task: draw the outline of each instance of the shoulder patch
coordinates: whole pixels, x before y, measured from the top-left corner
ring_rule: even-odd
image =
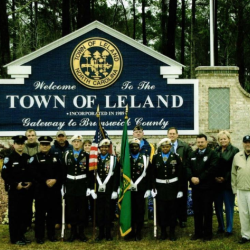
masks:
[[[7,169],[6,165],[3,165],[2,169]]]
[[[9,162],[9,158],[7,157],[5,157],[3,163],[6,164]]]
[[[31,163],[34,161],[34,157],[31,157],[28,162]]]

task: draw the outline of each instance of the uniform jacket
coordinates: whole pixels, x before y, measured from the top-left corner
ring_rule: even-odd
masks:
[[[217,183],[218,187],[224,189],[231,189],[231,176],[232,164],[234,156],[239,152],[239,149],[229,144],[222,154],[221,148],[222,149],[221,147],[218,147],[216,150],[217,153],[219,158],[218,161],[218,166],[220,170],[217,175],[219,177],[224,177],[225,181],[222,183]]]
[[[143,172],[145,167],[147,167],[146,172],[146,176],[142,178],[142,179],[137,186],[137,191],[146,191],[151,189],[151,176],[152,178],[151,171],[151,166],[145,166],[144,163],[143,158],[143,154],[140,153],[137,159],[137,160],[134,161],[133,157],[130,156],[131,177],[131,178],[134,183],[135,183],[137,179],[141,176]]]
[[[63,154],[68,150],[72,150],[73,148],[74,147],[70,144],[69,143],[68,141],[65,141],[65,146],[61,147],[59,143],[58,144],[58,140],[57,142],[55,139],[54,144],[51,148],[51,152],[56,155],[57,155],[61,162],[63,158]]]
[[[193,152],[192,152],[187,164],[187,173],[190,184],[192,188],[208,189],[216,187],[215,186],[215,178],[219,169],[218,164],[217,166],[218,161],[218,157],[216,152],[208,147],[207,147],[205,151],[201,156],[198,151],[198,149]],[[198,177],[200,181],[201,182],[197,185],[193,185],[191,181],[192,176],[193,177]]]
[[[64,182],[66,189],[66,195],[77,196],[86,196],[86,192],[87,188],[89,188],[93,189],[93,185],[90,181],[89,162],[89,155],[85,152],[81,151],[77,159],[78,160],[75,160],[73,150],[70,150],[65,152],[63,156],[63,167]],[[77,180],[74,180],[67,178],[67,174],[74,176],[82,175],[86,175],[86,178],[81,179]]]
[[[235,195],[237,192],[237,190],[241,190],[250,191],[250,155],[246,160],[245,152],[243,151],[239,151],[234,157],[232,165],[232,171],[231,176],[232,180],[231,181],[233,192]]]
[[[108,155],[103,161],[99,155],[98,160],[97,172],[100,179],[103,184],[105,180],[109,173],[110,167],[111,167],[114,169],[112,170],[113,174],[107,183],[106,186],[105,194],[110,194],[110,198],[113,191],[117,192],[117,191],[119,184],[119,180],[120,168],[119,164],[116,160],[116,158],[114,155],[114,162],[113,166],[111,166],[111,162],[110,160],[111,156],[109,153]],[[96,189],[97,191],[98,192],[99,185],[98,181],[96,181],[97,187]],[[101,192],[99,192],[99,193],[103,193]]]
[[[43,198],[47,196],[47,193],[51,195],[56,194],[60,192],[62,181],[62,171],[59,160],[56,156],[49,151],[48,154],[43,154],[45,153],[40,152],[30,158],[30,166],[35,186],[35,198]],[[47,179],[55,179],[57,180],[53,187],[48,187],[46,183]]]
[[[152,168],[152,179],[153,183],[152,186],[157,190],[157,194],[156,198],[162,200],[172,200],[177,198],[177,194],[180,190],[181,192],[181,187],[180,183],[182,182],[182,165],[180,157],[176,154],[174,153],[170,153],[169,157],[166,162],[167,163],[164,163],[161,152],[159,152],[153,157]],[[178,181],[171,183],[166,184],[164,183],[158,183],[157,184],[156,179],[166,180],[167,179],[172,179],[174,178],[177,177]]]
[[[2,171],[2,177],[7,185],[9,193],[11,193],[18,192],[17,187],[18,183],[23,182],[32,182],[32,178],[31,173],[29,166],[28,161],[30,157],[29,155],[24,153],[20,156],[16,151],[13,151],[10,155],[9,157],[5,157],[4,160]]]

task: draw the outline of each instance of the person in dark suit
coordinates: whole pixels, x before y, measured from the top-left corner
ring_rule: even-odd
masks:
[[[153,183],[152,196],[156,197],[157,211],[157,219],[161,229],[161,234],[160,239],[164,241],[167,237],[166,228],[168,224],[170,227],[170,241],[176,241],[177,239],[175,234],[176,218],[176,211],[177,199],[183,197],[183,192],[181,191],[182,165],[180,157],[176,154],[170,151],[171,147],[171,140],[168,138],[163,138],[159,143],[161,151],[153,157],[152,166],[152,175]]]
[[[191,238],[191,240],[203,239],[204,241],[208,241],[212,239],[212,226],[213,204],[214,197],[215,191],[215,177],[217,176],[217,172],[219,172],[218,161],[218,157],[216,152],[208,147],[207,135],[201,134],[196,137],[197,150],[192,152],[187,164],[187,172],[189,181],[192,188],[192,198],[193,202],[194,218],[195,234]]]
[[[79,239],[84,242],[88,240],[84,233],[84,228],[87,224],[87,196],[91,194],[93,198],[96,198],[96,193],[95,195],[93,188],[93,184],[91,187],[91,180],[89,170],[89,154],[88,154],[82,150],[82,144],[83,138],[79,135],[74,135],[71,139],[73,150],[66,151],[63,157],[64,171],[64,186],[66,190],[65,196],[68,207],[68,220],[71,225],[71,233],[68,239],[69,242],[73,242],[79,234]],[[77,233],[77,227],[79,231],[77,235]],[[92,187],[92,190],[89,188]]]
[[[142,234],[141,232],[143,227],[145,207],[145,198],[149,197],[150,193],[151,185],[151,177],[149,163],[149,156],[144,155],[140,151],[140,139],[134,138],[129,141],[130,153],[131,180],[131,193],[132,215],[132,230],[128,237],[133,238],[137,241],[140,241],[142,238]]]
[[[62,173],[60,164],[59,160],[55,155],[50,152],[51,146],[51,142],[54,140],[49,136],[41,136],[38,140],[40,143],[40,152],[31,157],[29,162],[30,162],[35,187],[34,191],[35,203],[35,234],[36,240],[38,244],[43,244],[45,235],[45,224],[46,224],[48,239],[52,242],[56,242],[55,231],[56,218],[58,209],[58,205],[61,201],[61,190]]]
[[[187,203],[188,185],[186,165],[189,157],[192,151],[191,147],[186,143],[178,139],[178,131],[175,127],[171,127],[168,129],[167,136],[170,140],[171,138],[171,145],[172,143],[171,151],[174,153],[178,154],[182,162],[182,168],[183,166],[182,175],[181,191],[183,192],[183,197],[179,198],[177,201],[177,218],[179,222],[180,227],[182,228],[186,227],[187,217]]]
[[[30,190],[32,185],[32,179],[30,169],[28,163],[29,158],[29,154],[23,153],[24,149],[24,143],[27,139],[27,137],[21,135],[12,137],[14,141],[14,150],[9,157],[5,157],[4,159],[2,171],[2,177],[7,185],[8,187],[8,198],[9,220],[9,227],[10,239],[12,244],[20,245],[24,245],[31,242],[31,241],[25,238],[25,235],[27,227],[27,223],[29,218],[29,214],[31,203],[29,202],[32,196],[32,194]]]
[[[99,145],[100,153],[98,157],[98,165],[96,173],[96,180],[97,188],[96,186],[97,196],[96,210],[97,216],[97,222],[99,229],[99,234],[95,241],[101,241],[105,235],[107,241],[112,241],[111,230],[111,226],[113,217],[112,200],[118,199],[117,189],[118,191],[119,181],[120,167],[119,167],[115,156],[109,154],[110,140],[104,138]],[[106,229],[106,234],[104,233],[104,229]]]

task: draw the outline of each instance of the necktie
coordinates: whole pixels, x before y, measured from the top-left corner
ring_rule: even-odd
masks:
[[[172,144],[171,149],[170,148],[171,153],[175,153],[174,144]]]

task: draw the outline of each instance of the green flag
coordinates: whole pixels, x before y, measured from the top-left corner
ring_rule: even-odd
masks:
[[[122,177],[120,183],[120,191],[118,203],[118,206],[120,210],[120,228],[121,236],[124,236],[128,234],[131,230],[131,192],[129,189],[131,185],[130,164],[130,159],[129,148],[127,132],[127,118],[125,118],[125,121],[123,131],[121,147],[121,156],[120,161],[122,169]]]

